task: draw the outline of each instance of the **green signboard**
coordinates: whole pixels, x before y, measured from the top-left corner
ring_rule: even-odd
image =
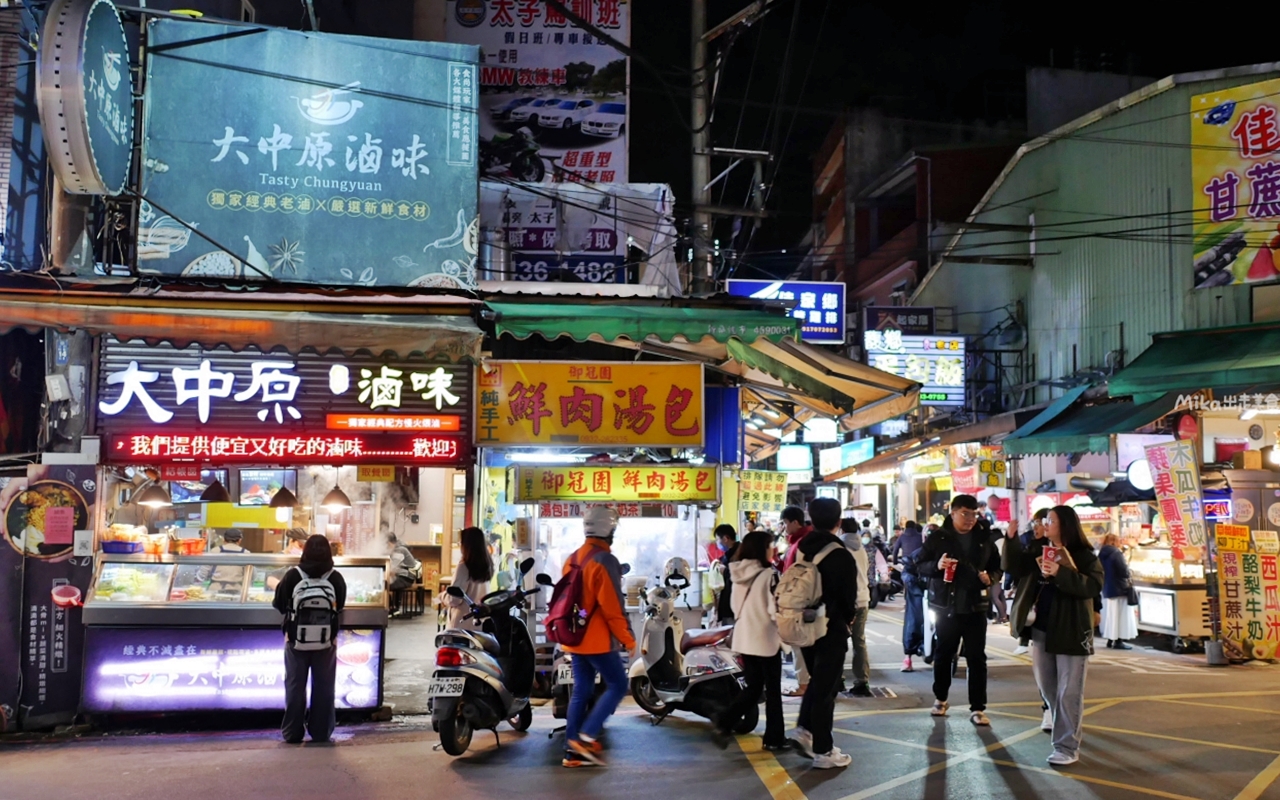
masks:
[[[468,289],[475,288],[477,243],[476,49],[468,46],[332,35],[165,19],[149,21],[144,148],[138,245],[140,271],[188,277],[294,281],[327,285],[410,286]]]

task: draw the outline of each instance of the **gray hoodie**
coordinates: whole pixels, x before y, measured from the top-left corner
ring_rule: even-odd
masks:
[[[735,619],[732,647],[739,654],[757,656],[772,656],[778,653],[781,646],[776,624],[776,607],[773,592],[776,571],[765,567],[755,560],[732,561],[729,566],[732,583],[731,604]]]
[[[862,532],[841,534],[841,538],[847,548],[854,557],[860,577],[857,588],[857,599],[856,608],[861,609],[869,608],[870,593],[869,582],[870,578],[869,559],[868,554],[861,540]]]

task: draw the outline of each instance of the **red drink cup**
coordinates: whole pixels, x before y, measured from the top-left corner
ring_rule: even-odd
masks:
[[[1045,561],[1057,563],[1058,559],[1057,548],[1051,545],[1047,545],[1043,548],[1042,557]]]
[[[950,561],[945,568],[943,578],[944,582],[949,583],[953,582],[954,580],[956,569],[956,561]]]

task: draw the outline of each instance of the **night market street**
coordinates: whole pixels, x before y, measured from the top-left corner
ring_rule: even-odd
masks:
[[[78,797],[113,798],[341,797],[358,798],[448,797],[452,800],[506,796],[610,798],[773,798],[824,800],[875,798],[1131,798],[1280,798],[1280,746],[1274,734],[1280,711],[1275,667],[1259,665],[1210,669],[1199,654],[1184,656],[1143,648],[1094,656],[1088,675],[1085,738],[1080,764],[1058,771],[1045,764],[1049,738],[1039,730],[1040,707],[1027,658],[1012,655],[1015,643],[994,625],[991,630],[990,730],[977,730],[965,719],[963,682],[953,685],[951,716],[944,721],[929,718],[930,673],[900,674],[900,599],[873,610],[868,628],[875,686],[894,696],[837,701],[836,744],[855,758],[849,770],[817,772],[802,755],[762,753],[757,730],[721,751],[713,743],[706,723],[684,714],[656,726],[628,699],[608,726],[611,762],[606,770],[560,768],[559,742],[546,737],[556,724],[548,707],[538,709],[531,732],[521,735],[502,725],[500,749],[489,733],[477,733],[471,753],[456,760],[437,750],[428,716],[399,715],[390,722],[340,726],[332,746],[285,746],[274,730],[96,736],[50,744],[0,745],[0,798]],[[388,664],[388,694],[400,710],[415,703],[407,676],[426,663],[405,657]],[[799,700],[787,700],[788,717],[797,713]]]

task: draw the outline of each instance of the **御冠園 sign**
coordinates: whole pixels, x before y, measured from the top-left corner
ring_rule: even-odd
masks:
[[[565,501],[580,501],[612,503],[669,502],[714,502],[719,500],[719,467],[629,465],[619,466],[586,465],[569,467],[522,466],[515,467],[515,493],[517,502]]]

